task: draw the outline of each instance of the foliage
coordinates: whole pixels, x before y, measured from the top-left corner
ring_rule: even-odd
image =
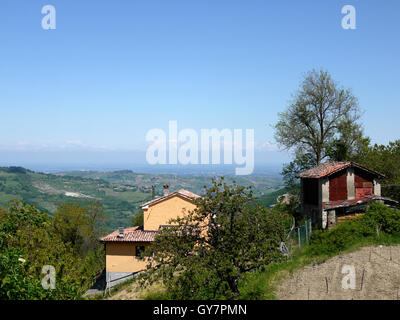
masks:
[[[328,146],[327,151],[327,156],[329,160],[336,161],[350,161],[359,162],[365,155],[369,147],[370,141],[370,137],[363,137],[361,132],[360,136],[350,144],[342,140],[342,138],[334,139],[332,143]]]
[[[94,251],[88,251],[86,256],[80,256],[70,242],[64,242],[63,238],[64,230],[59,227],[55,228],[53,218],[49,217],[47,213],[40,211],[37,207],[15,200],[0,209],[0,272],[1,276],[0,289],[0,299],[78,299],[88,286],[95,273],[102,267],[102,261],[95,257]],[[56,288],[49,290],[43,289],[41,283],[43,277],[42,268],[46,265],[54,266],[56,273]]]
[[[386,182],[381,186],[381,190],[382,196],[384,196],[390,198],[399,202],[400,204],[400,185],[399,183],[395,184],[390,184],[390,182]]]
[[[91,201],[84,207],[81,202],[71,203],[64,203],[60,204],[55,213],[53,223],[55,231],[61,238],[64,243],[69,243],[79,255],[86,256],[88,252],[98,249],[101,245],[98,240],[100,236],[104,233],[106,217],[105,217],[103,208],[98,201]]]
[[[21,251],[13,248],[1,247],[0,254],[0,300],[9,299],[16,299],[20,298],[25,299],[31,299],[37,297],[36,292],[41,292],[40,281],[31,281],[25,275],[23,263],[19,260],[21,255]]]
[[[148,285],[160,280],[166,286],[169,298],[176,299],[231,299],[240,297],[239,282],[247,272],[258,269],[274,261],[278,261],[283,258],[278,248],[285,233],[285,229],[291,222],[289,216],[279,211],[268,210],[264,207],[255,204],[252,192],[249,188],[241,187],[234,183],[228,186],[222,179],[213,181],[213,187],[207,188],[204,196],[196,200],[197,208],[183,217],[171,221],[171,225],[161,230],[156,237],[151,252],[148,252],[149,261],[147,273],[142,275],[141,280],[143,285]]]
[[[376,144],[368,148],[362,158],[358,159],[358,162],[372,169],[382,173],[387,176],[389,181],[394,182],[400,183],[400,169],[399,165],[400,161],[400,140],[395,140],[397,141],[391,142],[387,145],[380,145]]]
[[[331,230],[327,231],[318,230],[313,232],[311,239],[311,245],[309,249],[314,255],[331,255],[336,254],[357,243],[365,241],[369,238],[378,238],[384,235],[394,235],[400,233],[400,211],[396,209],[387,207],[380,203],[372,203],[369,206],[364,216],[353,219],[345,223],[340,224]]]
[[[355,158],[359,158],[363,156],[369,146],[370,142],[370,137],[364,137],[363,130],[360,124],[349,119],[345,119],[340,121],[337,129],[339,134],[337,138],[333,139],[332,143],[328,146],[326,152],[327,156],[330,160],[337,161],[343,161],[354,160]]]
[[[277,211],[290,215],[294,221],[295,225],[298,226],[304,224],[306,217],[301,211],[300,200],[299,196],[295,195],[288,193],[284,199],[284,197],[280,197],[277,202],[274,206],[274,211]]]
[[[355,243],[359,240],[362,235],[361,224],[355,219],[339,225],[331,231],[316,230],[312,232],[310,251],[316,255],[331,255],[336,254]],[[366,229],[367,233],[372,230]],[[368,233],[364,236],[372,235]]]
[[[143,221],[144,217],[143,212],[142,212],[140,213],[139,213],[133,216],[132,221],[132,226],[143,226],[144,224],[144,219]]]
[[[367,213],[362,221],[372,230],[374,229],[385,233],[390,234],[400,233],[400,210],[394,209],[395,208],[390,208],[380,203],[372,203],[369,207]]]
[[[333,80],[328,72],[322,70],[318,71],[312,70],[306,74],[298,92],[296,94],[293,101],[287,110],[279,114],[279,120],[275,127],[275,138],[279,144],[287,149],[294,149],[296,153],[307,154],[312,154],[314,162],[318,164],[327,156],[327,150],[334,140],[341,136],[344,142],[344,137],[349,138],[357,135],[360,130],[360,126],[356,123],[360,116],[360,112],[357,99],[349,89],[340,88],[338,84]],[[343,132],[344,128],[348,129],[352,128],[351,132]],[[351,127],[345,126],[350,123]]]

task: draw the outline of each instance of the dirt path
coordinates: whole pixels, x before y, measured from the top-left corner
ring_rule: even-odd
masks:
[[[277,288],[276,294],[278,299],[301,300],[329,300],[333,299],[340,300],[389,300],[400,299],[400,246],[386,247],[378,246],[380,247],[365,247],[349,254],[334,257],[319,265],[307,266],[284,279]],[[353,269],[355,272],[354,283],[350,280]],[[344,288],[347,284],[350,288]],[[352,288],[353,283],[356,285]]]
[[[146,288],[142,288],[137,282],[133,282],[122,288],[117,292],[113,293],[111,297],[107,297],[106,300],[140,300],[144,299],[145,296],[150,293],[153,294],[157,292],[161,292],[163,290],[161,285],[157,283],[153,284],[150,286]]]
[[[142,299],[143,291],[137,283],[132,283],[127,287],[120,290],[116,293],[111,296],[112,297],[107,297],[107,300],[138,300]]]

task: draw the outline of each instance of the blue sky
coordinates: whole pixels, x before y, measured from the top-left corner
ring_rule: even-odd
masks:
[[[94,152],[93,161],[99,158],[98,151],[111,153],[104,158],[113,159],[112,152],[145,150],[148,144],[145,140],[146,132],[153,128],[168,129],[168,120],[177,120],[179,129],[224,128],[254,128],[257,149],[256,163],[278,163],[289,159],[287,153],[276,153],[271,125],[276,122],[278,113],[287,107],[292,93],[297,89],[303,73],[313,68],[326,68],[338,82],[354,91],[364,112],[363,120],[366,134],[375,142],[384,144],[399,138],[400,103],[398,97],[400,82],[399,1],[356,0],[338,1],[284,0],[276,1],[202,0],[66,1],[2,0],[0,4],[0,108],[1,112],[0,149],[4,164],[28,162],[31,155],[38,163],[49,161],[49,152],[56,152],[58,158],[87,162],[89,152]],[[357,30],[344,30],[341,26],[341,8],[346,4],[354,5],[357,13]],[[42,7],[48,3],[56,7],[56,30],[41,29]]]

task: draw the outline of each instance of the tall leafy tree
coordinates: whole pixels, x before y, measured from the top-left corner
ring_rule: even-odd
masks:
[[[59,205],[54,215],[53,225],[55,230],[60,236],[65,243],[70,243],[75,250],[80,254],[84,256],[88,251],[96,249],[101,246],[98,239],[104,231],[104,225],[106,218],[103,208],[98,201],[91,201],[85,205],[80,202],[66,202]]]
[[[354,123],[349,120],[344,120],[339,124],[338,128],[339,136],[333,140],[331,144],[327,148],[326,154],[329,159],[336,161],[346,161],[350,160],[354,161],[358,161],[364,156],[367,151],[370,144],[370,138],[364,136],[363,129],[359,123]]]
[[[306,74],[300,86],[287,110],[279,114],[279,119],[275,127],[275,138],[277,142],[287,150],[293,150],[298,154],[312,154],[314,163],[319,164],[322,160],[328,156],[327,151],[334,141],[340,138],[343,143],[348,144],[361,132],[361,127],[357,122],[361,115],[357,99],[352,93],[350,89],[341,88],[338,83],[334,81],[329,73],[323,70],[318,71],[312,70]]]
[[[176,299],[199,299],[240,298],[239,282],[247,272],[259,269],[273,261],[282,260],[282,255],[279,250],[279,246],[291,221],[289,217],[283,212],[269,210],[255,204],[251,189],[234,184],[228,185],[222,180],[213,180],[213,186],[207,189],[204,196],[196,200],[197,207],[193,212],[189,212],[185,217],[172,220],[170,227],[163,228],[156,237],[152,250],[148,254],[149,259],[148,270],[141,279],[144,285],[160,280],[167,288],[171,298]]]

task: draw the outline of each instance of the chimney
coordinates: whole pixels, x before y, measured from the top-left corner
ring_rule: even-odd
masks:
[[[119,227],[119,231],[118,238],[123,238],[124,236],[124,228],[123,227]]]
[[[163,195],[165,196],[169,194],[169,186],[167,183],[163,185]]]
[[[153,185],[151,186],[152,190],[152,199],[155,199],[155,187],[157,186]]]

